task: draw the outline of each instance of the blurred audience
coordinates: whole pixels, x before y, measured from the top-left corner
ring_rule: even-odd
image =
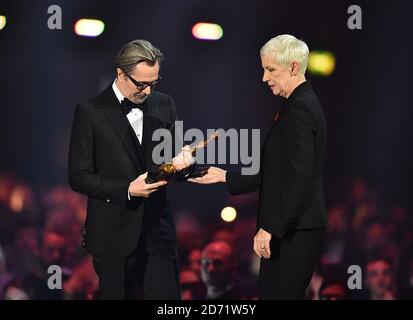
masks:
[[[200,249],[193,249],[189,254],[188,258],[189,268],[200,276],[201,272],[201,260],[202,250]]]
[[[347,284],[339,281],[324,281],[321,285],[320,289],[319,290],[319,299],[322,300],[347,300],[349,297],[349,289],[347,288]]]
[[[99,279],[97,275],[94,270],[93,265],[92,258],[88,255],[85,259],[80,262],[73,272],[70,278],[64,283],[63,287],[64,293],[64,299],[69,300],[92,300],[96,299],[98,290],[99,283]]]
[[[367,298],[371,300],[396,300],[398,297],[398,289],[395,280],[395,276],[394,272],[393,265],[390,261],[385,258],[372,258],[366,263],[365,270],[365,278],[364,282],[367,290]]]
[[[3,289],[6,283],[7,283],[12,279],[12,275],[7,270],[6,258],[3,250],[0,244],[0,296],[3,291]]]
[[[19,279],[14,279],[10,281],[4,286],[4,290],[2,296],[2,300],[31,300],[34,298],[31,292],[31,288],[30,284],[26,283],[26,282]]]
[[[0,298],[12,300],[45,299],[75,299],[90,300],[95,299],[98,286],[98,278],[94,271],[91,260],[81,246],[82,233],[86,210],[86,199],[64,186],[56,186],[48,189],[34,190],[25,182],[10,174],[0,174]],[[344,191],[328,209],[329,223],[325,244],[319,263],[307,290],[307,299],[325,300],[366,299],[376,300],[413,299],[413,221],[408,209],[401,204],[387,203],[361,178],[355,177],[341,183],[337,194]],[[205,222],[195,212],[177,212],[177,233],[181,265],[180,278],[183,300],[198,299],[255,299],[259,259],[253,252],[251,245],[255,231],[255,208],[257,195],[249,197],[230,197],[227,202],[244,212],[232,224],[209,218]],[[347,286],[349,265],[361,266],[364,288],[350,290]],[[48,275],[47,270],[50,265],[60,266],[62,273],[62,289],[50,290],[47,285]]]
[[[237,268],[237,262],[234,255],[234,249],[229,243],[222,241],[215,241],[206,245],[202,252],[201,263],[201,274],[202,280],[205,285],[207,290],[206,295],[206,299],[213,300],[232,300],[247,299],[249,291],[242,287],[242,283],[238,277]]]
[[[200,273],[194,270],[190,269],[182,269],[180,273],[180,277],[181,295],[182,300],[198,300],[205,299],[206,290],[205,286],[201,280]]]
[[[32,289],[32,299],[39,300],[61,300],[64,298],[62,289],[50,289],[48,285],[48,280],[52,275],[49,271],[49,267],[54,266],[58,266],[60,271],[59,273],[61,282],[64,283],[68,280],[71,275],[70,269],[65,266],[64,259],[67,246],[67,241],[64,235],[52,230],[43,230],[40,242],[41,253],[40,268],[36,270],[33,270],[24,276],[23,279]]]

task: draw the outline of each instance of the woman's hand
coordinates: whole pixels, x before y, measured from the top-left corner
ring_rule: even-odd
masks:
[[[201,177],[189,179],[187,180],[194,183],[203,184],[212,184],[226,182],[226,170],[221,169],[216,167],[210,167],[205,175]]]

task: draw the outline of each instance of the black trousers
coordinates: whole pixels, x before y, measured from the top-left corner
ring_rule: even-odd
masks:
[[[283,239],[272,239],[270,244],[271,256],[269,259],[261,258],[259,281],[259,299],[268,300],[302,300],[305,296],[305,291],[311,279],[315,264],[321,252],[325,235],[325,229],[314,229],[312,230],[301,230],[291,231],[286,234]]]
[[[93,256],[93,264],[96,272],[99,277],[99,291],[98,298],[105,300],[143,299],[148,300],[180,300],[179,278],[178,263],[176,248],[170,246],[166,246],[162,241],[156,228],[153,228],[153,224],[149,223],[150,217],[145,216],[143,229],[141,234],[141,238],[135,251],[129,257],[111,257],[96,255]]]

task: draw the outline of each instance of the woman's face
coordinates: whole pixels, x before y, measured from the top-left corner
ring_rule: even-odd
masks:
[[[263,78],[263,82],[267,83],[274,95],[281,96],[287,98],[290,93],[290,89],[292,82],[291,70],[283,65],[278,64],[272,56],[266,55],[261,56],[262,66],[264,71]]]

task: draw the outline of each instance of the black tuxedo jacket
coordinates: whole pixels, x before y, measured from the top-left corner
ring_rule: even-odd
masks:
[[[260,173],[256,175],[242,175],[238,172],[228,171],[226,177],[227,185],[231,194],[235,195],[260,190],[257,229],[262,228],[276,237],[281,239],[287,231],[295,230],[327,228],[327,217],[323,195],[322,176],[323,164],[326,145],[326,125],[324,115],[317,97],[308,82],[304,82],[295,89],[286,102],[280,119],[272,125],[262,145]]]
[[[175,107],[172,98],[168,95],[154,91],[145,102],[147,108],[143,120],[143,140],[141,146],[110,85],[99,95],[86,102],[77,105],[74,114],[69,153],[69,184],[74,191],[88,196],[87,215],[84,231],[83,244],[91,254],[118,257],[125,257],[131,254],[137,246],[141,232],[144,214],[148,214],[152,220],[153,224],[167,244],[174,246],[176,239],[174,222],[169,210],[166,188],[161,189],[151,194],[148,199],[133,197],[128,201],[128,190],[130,182],[148,170],[152,164],[152,149],[158,142],[152,142],[152,134],[155,129],[162,128],[171,128],[177,117]]]

